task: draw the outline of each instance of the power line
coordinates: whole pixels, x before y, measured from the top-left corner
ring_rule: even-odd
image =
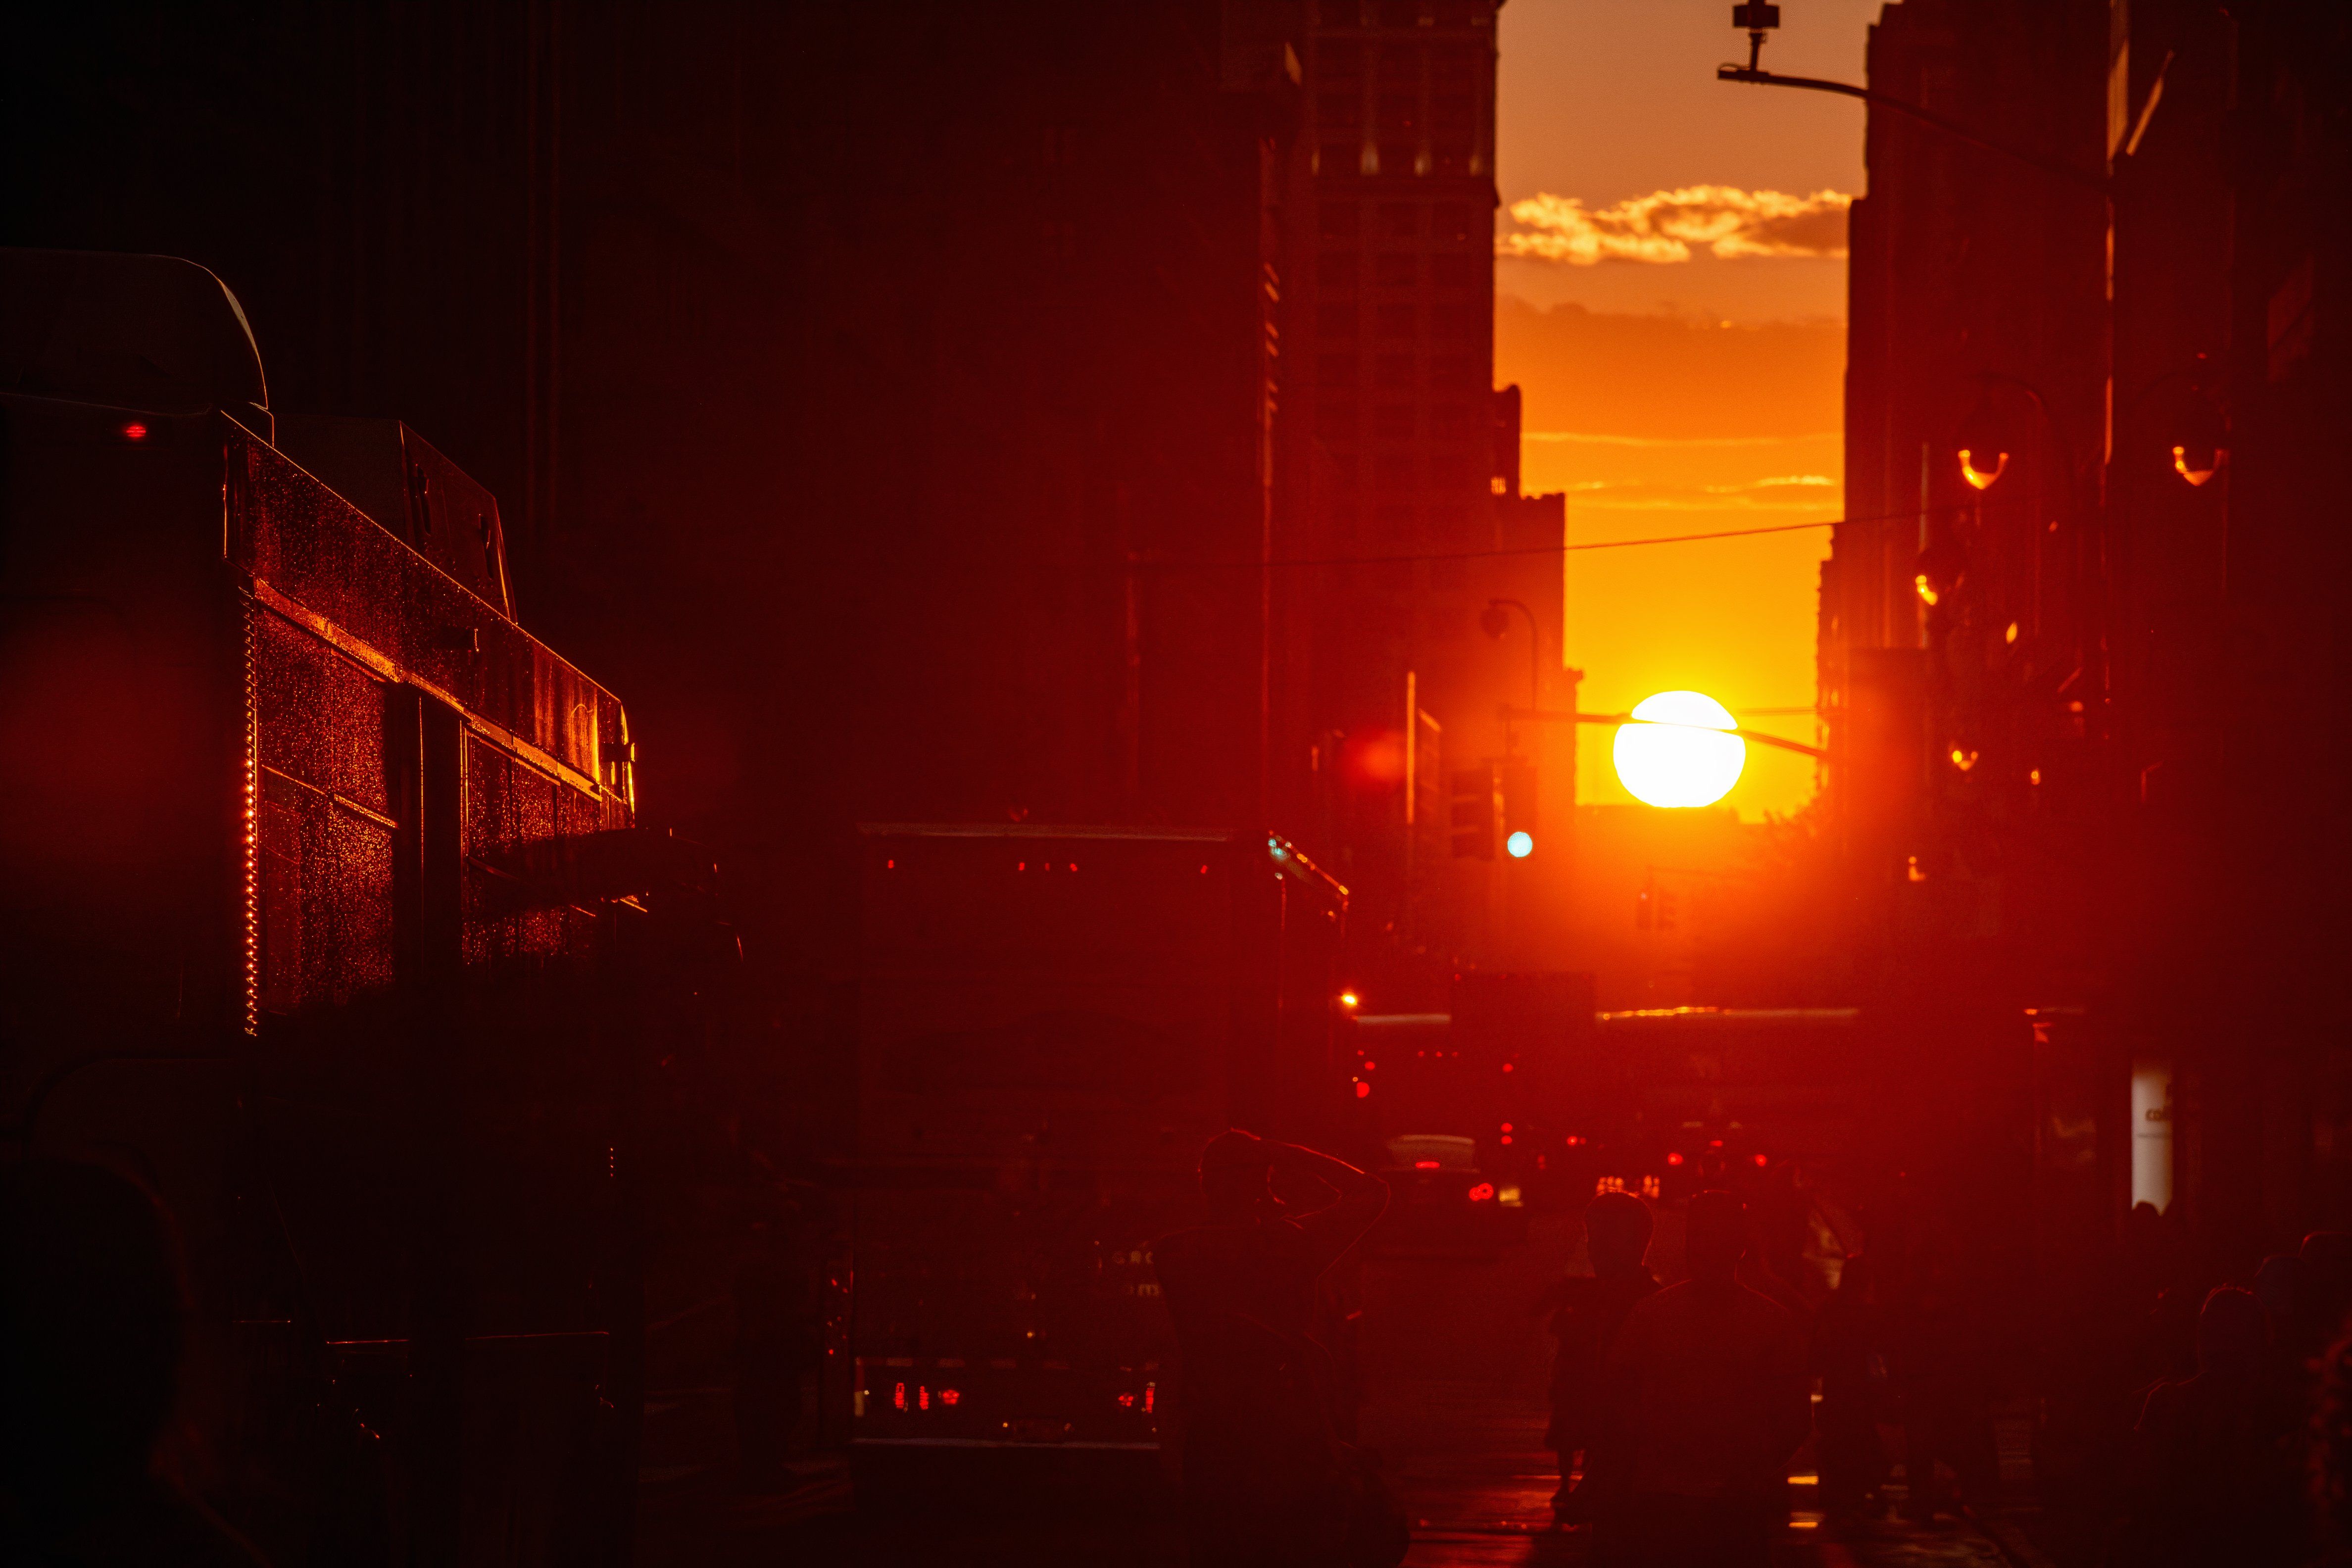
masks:
[[[1906,510],[1874,517],[1849,517],[1689,534],[1473,551],[1447,551],[1391,554],[1304,558],[1204,560],[1137,559],[1130,563],[1137,569],[1246,569],[1386,564],[1543,555],[1757,536],[1822,528],[1917,521],[1923,510],[1937,513],[1969,511],[2004,504],[1996,500]]]

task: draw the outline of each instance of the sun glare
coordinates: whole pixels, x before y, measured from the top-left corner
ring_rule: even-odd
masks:
[[[1737,721],[1719,702],[1698,692],[1681,690],[1654,694],[1633,708],[1630,721],[1618,727],[1613,745],[1613,760],[1620,781],[1636,798],[1652,806],[1689,808],[1712,805],[1727,795],[1744,770],[1746,742],[1736,733]]]

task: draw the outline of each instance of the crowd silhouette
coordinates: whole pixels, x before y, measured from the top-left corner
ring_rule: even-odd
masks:
[[[1810,1444],[1824,1522],[1971,1520],[2024,1532],[2060,1567],[2352,1565],[2352,1233],[2319,1231],[2231,1280],[2200,1265],[2174,1223],[2145,1205],[2059,1288],[2023,1299],[1948,1232],[1891,1215],[1805,1291],[1759,1241],[1769,1206],[1709,1189],[1682,1205],[1682,1280],[1663,1286],[1649,1266],[1654,1211],[1623,1192],[1597,1196],[1582,1215],[1589,1272],[1560,1279],[1536,1301],[1556,1339],[1547,1441],[1561,1457],[1556,1521],[1587,1534],[1590,1562],[1610,1568],[1761,1568],[1790,1516],[1789,1471]],[[1234,1131],[1211,1142],[1200,1166],[1205,1222],[1160,1239],[1154,1257],[1184,1357],[1181,1425],[1186,1537],[1198,1564],[1395,1568],[1408,1547],[1404,1522],[1372,1456],[1351,1444],[1345,1381],[1331,1352],[1329,1273],[1381,1216],[1389,1194],[1379,1179],[1329,1155]],[[97,1166],[36,1160],[0,1171],[0,1561],[79,1568],[122,1563],[250,1565],[262,1560],[178,1479],[173,1432],[187,1311],[170,1221],[143,1187]],[[2011,1473],[2004,1479],[1996,1419],[2011,1423]]]

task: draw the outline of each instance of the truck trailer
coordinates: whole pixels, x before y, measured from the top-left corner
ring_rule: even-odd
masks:
[[[854,1153],[835,1172],[852,1208],[850,1427],[861,1484],[1084,1454],[1150,1470],[1169,1428],[1174,1341],[1150,1260],[1154,1239],[1197,1218],[1196,1162],[1207,1140],[1232,1126],[1311,1143],[1336,1133],[1350,1084],[1336,1052],[1334,982],[1346,890],[1280,837],[1252,832],[1009,825],[870,826],[860,829]]]

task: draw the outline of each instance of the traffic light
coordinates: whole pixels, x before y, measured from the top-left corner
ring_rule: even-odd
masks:
[[[1507,849],[1513,858],[1525,858],[1532,854],[1537,844],[1538,816],[1538,776],[1535,765],[1523,762],[1506,762],[1498,767],[1502,809],[1502,826]]]
[[[1481,763],[1471,768],[1454,770],[1449,780],[1451,848],[1454,857],[1492,860],[1496,857],[1502,805],[1497,769],[1493,763]]]

